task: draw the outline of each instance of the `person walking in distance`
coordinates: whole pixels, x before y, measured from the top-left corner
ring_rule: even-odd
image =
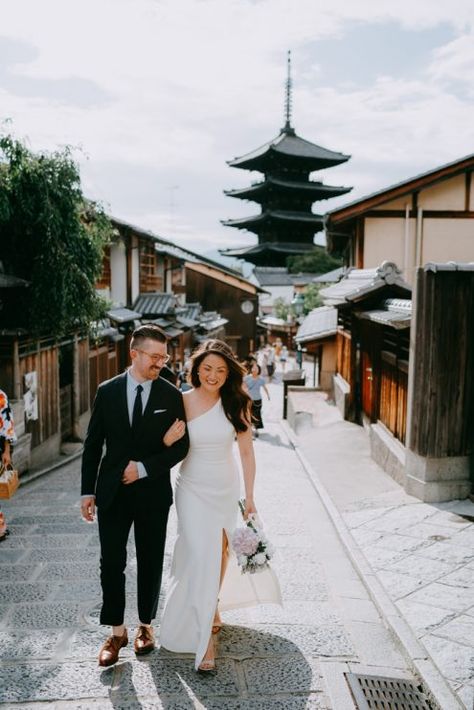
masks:
[[[265,391],[266,396],[270,401],[270,395],[267,387],[265,378],[262,376],[260,366],[254,362],[250,369],[250,373],[244,377],[243,382],[251,399],[251,416],[254,435],[257,439],[259,435],[259,430],[264,428],[262,417],[262,401],[261,388]]]
[[[170,469],[186,456],[189,445],[182,396],[179,390],[160,376],[160,370],[168,360],[165,335],[157,326],[145,325],[134,330],[130,345],[131,366],[126,372],[103,383],[98,388],[85,441],[82,461],[81,512],[85,521],[92,521],[97,513],[100,542],[100,575],[102,590],[102,605],[99,623],[112,626],[112,632],[99,651],[99,666],[110,666],[118,660],[120,649],[128,644],[128,634],[124,625],[126,548],[131,526],[134,530],[137,561],[137,582],[139,627],[133,644],[137,655],[146,654],[154,649],[154,636],[151,624],[156,615],[161,581],[168,513],[172,500]]]

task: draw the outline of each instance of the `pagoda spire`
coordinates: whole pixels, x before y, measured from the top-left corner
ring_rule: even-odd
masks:
[[[284,127],[281,131],[290,134],[294,134],[294,130],[291,124],[292,102],[292,94],[293,84],[291,76],[291,52],[292,51],[288,50],[287,57],[287,74],[285,94],[285,123]]]
[[[339,152],[333,151],[306,140],[297,135],[292,125],[292,98],[293,84],[291,72],[291,52],[287,51],[287,76],[285,85],[284,124],[275,138],[249,153],[227,162],[232,167],[263,173],[263,180],[252,183],[249,187],[224,191],[231,197],[256,202],[261,211],[247,217],[223,220],[224,225],[254,233],[258,238],[258,243],[250,246],[219,250],[222,254],[243,258],[258,265],[275,266],[285,266],[288,255],[308,253],[314,249],[314,235],[325,227],[323,216],[312,211],[313,203],[347,193],[351,188],[327,185],[309,178],[311,173],[336,166],[349,160],[350,156]]]

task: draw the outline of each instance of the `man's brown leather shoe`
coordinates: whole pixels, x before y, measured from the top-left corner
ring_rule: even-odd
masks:
[[[106,667],[113,665],[118,661],[120,649],[128,644],[128,639],[127,630],[125,629],[123,636],[110,636],[105,642],[101,648],[99,654],[99,666]]]
[[[138,628],[134,643],[134,650],[137,655],[144,655],[150,653],[155,647],[155,643],[153,629],[144,625],[140,625]]]

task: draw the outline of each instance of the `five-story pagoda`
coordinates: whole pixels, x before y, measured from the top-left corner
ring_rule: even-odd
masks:
[[[286,85],[285,124],[277,137],[252,152],[228,162],[231,167],[262,172],[265,178],[245,188],[224,191],[227,196],[257,202],[262,207],[259,214],[239,219],[222,220],[224,225],[247,230],[258,235],[258,244],[240,248],[220,250],[223,255],[240,257],[257,265],[272,266],[286,266],[286,257],[312,251],[314,234],[323,229],[323,216],[312,212],[312,203],[349,192],[353,188],[329,186],[309,179],[311,172],[335,166],[347,161],[350,156],[323,148],[298,136],[291,124],[292,89],[290,52],[288,52],[288,75]]]

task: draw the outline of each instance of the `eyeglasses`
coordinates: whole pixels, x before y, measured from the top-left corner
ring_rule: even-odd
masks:
[[[161,361],[164,365],[165,364],[170,360],[170,355],[168,355],[152,354],[139,348],[132,348],[135,350],[148,356],[152,361],[157,363]]]

